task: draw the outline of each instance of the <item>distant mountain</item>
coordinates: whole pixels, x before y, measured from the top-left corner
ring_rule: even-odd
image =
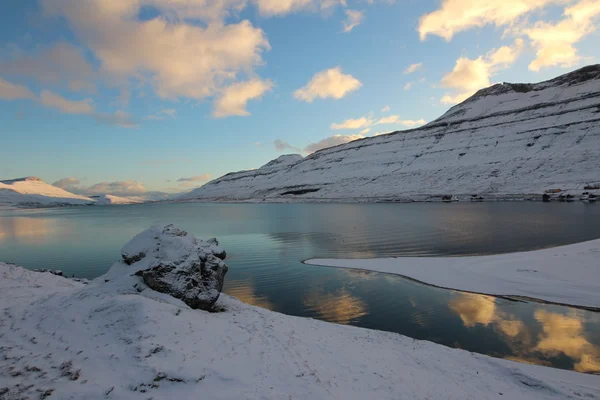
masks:
[[[0,206],[11,206],[13,205],[46,207],[51,206],[74,205],[90,204],[95,202],[91,198],[71,193],[62,189],[46,183],[39,178],[31,176],[31,177],[0,181]]]
[[[600,183],[600,65],[592,65],[545,82],[534,84],[498,84],[480,91],[462,103],[453,107],[440,118],[420,128],[367,138],[321,150],[303,158],[298,155],[281,157],[256,170],[230,173],[181,197],[206,201],[271,200],[291,198],[297,201],[316,200],[334,200],[423,199],[444,194],[501,196],[540,193],[549,188],[580,189],[587,183]]]

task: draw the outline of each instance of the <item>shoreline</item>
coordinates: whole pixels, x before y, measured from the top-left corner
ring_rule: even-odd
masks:
[[[580,243],[522,252],[480,256],[448,257],[408,257],[357,259],[309,259],[302,262],[307,265],[368,271],[398,275],[423,284],[444,289],[486,295],[513,300],[533,301],[582,309],[600,313],[600,283],[597,278],[600,273],[600,238]]]
[[[580,396],[590,398],[600,398],[600,376],[494,358],[407,337],[397,334],[285,315],[243,303],[223,293],[217,303],[224,311],[213,313],[189,309],[183,302],[145,287],[138,277],[127,272],[127,267],[118,263],[105,275],[85,285],[54,275],[30,271],[17,266],[0,263],[0,301],[5,323],[0,322],[0,336],[4,339],[0,352],[5,361],[0,366],[0,392],[33,397],[41,392],[60,398],[69,397],[96,399],[194,398],[199,396],[214,399],[248,398],[347,399],[377,398],[382,399],[488,399],[501,398],[536,399],[560,399]]]

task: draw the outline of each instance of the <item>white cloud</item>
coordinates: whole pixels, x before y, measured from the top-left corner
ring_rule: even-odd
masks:
[[[267,91],[271,90],[273,83],[268,80],[262,80],[257,78],[249,81],[236,83],[226,88],[217,98],[215,102],[215,106],[213,112],[213,116],[218,118],[230,116],[247,116],[251,114],[246,110],[247,102],[250,100],[262,97]]]
[[[96,112],[90,115],[100,122],[111,125],[115,125],[124,128],[137,128],[139,125],[135,122],[133,120],[130,114],[122,110],[118,110],[113,113],[100,113]]]
[[[414,63],[416,64],[412,64],[409,66],[404,70],[404,74],[411,74],[421,69],[423,65],[422,63]]]
[[[382,108],[381,112],[384,113],[386,113],[390,111],[391,110],[390,106],[386,105],[386,106]]]
[[[29,89],[24,86],[12,83],[5,80],[0,77],[0,99],[3,100],[33,99],[36,97]]]
[[[403,89],[406,91],[410,90],[412,88],[413,84],[412,82],[408,82],[407,85],[406,83]]]
[[[104,182],[95,184],[84,190],[85,194],[92,195],[109,194],[117,196],[131,196],[140,195],[146,193],[147,191],[143,184],[139,182],[131,180],[126,181]]]
[[[490,77],[501,70],[511,65],[517,58],[521,52],[524,45],[522,39],[517,39],[512,46],[504,46],[498,49],[488,52],[485,56],[481,56],[474,60],[464,57],[462,57],[457,60],[453,71],[444,76],[441,82],[441,86],[455,90],[459,93],[451,94],[447,94],[440,100],[445,104],[454,104],[463,101],[480,89],[491,86]]]
[[[477,27],[482,27],[489,24],[501,26],[515,23],[520,18],[531,12],[552,4],[565,4],[567,0],[479,0],[475,1],[469,0],[444,0],[439,9],[421,17],[418,28],[421,40],[425,40],[428,35],[438,35],[449,42],[456,33]]]
[[[372,120],[366,117],[362,117],[357,119],[349,119],[339,124],[335,123],[331,124],[330,128],[334,130],[353,129],[360,129],[368,127],[372,124]]]
[[[326,98],[340,99],[351,92],[359,89],[362,85],[360,81],[348,74],[344,74],[339,66],[316,74],[314,76],[308,84],[294,93],[294,97],[299,100],[310,102],[317,98],[325,99]]]
[[[302,10],[310,10],[314,11],[321,10],[327,10],[338,5],[346,5],[346,0],[252,0],[257,6],[261,15],[267,16],[282,15]]]
[[[364,135],[354,134],[352,135],[334,135],[330,137],[324,139],[318,142],[309,144],[304,150],[307,153],[312,153],[322,149],[331,147],[350,142],[359,139],[364,138]]]
[[[73,114],[92,114],[94,111],[94,107],[91,99],[86,99],[77,101],[69,100],[59,95],[46,90],[44,90],[40,95],[40,101],[44,106],[56,109],[64,113]]]
[[[244,3],[240,1],[224,0],[189,1],[185,0],[139,0],[119,2],[115,1],[91,0],[83,2],[76,0],[41,0],[47,14],[65,17],[76,37],[91,50],[100,63],[102,73],[111,78],[114,84],[136,80],[143,84],[149,83],[159,97],[171,99],[186,98],[201,100],[221,92],[238,79],[240,74],[251,74],[255,66],[263,64],[262,52],[270,48],[264,32],[245,20],[238,23],[227,24],[213,19],[225,16],[232,8],[240,8]],[[141,8],[147,5],[158,7],[167,17],[148,20],[137,19]],[[204,26],[187,23],[190,18],[198,18],[207,21]],[[179,18],[178,23],[169,23],[169,15]]]
[[[389,115],[391,116],[383,117],[373,124],[376,125],[384,125],[395,124],[402,125],[408,127],[414,127],[425,124],[427,122],[423,119],[415,120],[404,120],[398,115]]]
[[[86,187],[81,184],[80,180],[74,177],[69,177],[58,180],[52,184],[55,186],[61,188],[70,192],[89,196],[94,195],[109,194],[119,196],[127,196],[140,195],[146,193],[147,191],[143,184],[133,180],[109,182],[103,182],[95,184],[89,187]]]
[[[356,10],[347,9],[345,10],[346,18],[343,22],[343,26],[344,32],[348,33],[352,31],[355,27],[361,24],[364,20],[364,12]]]
[[[588,35],[595,31],[595,20],[600,14],[600,0],[582,0],[573,6],[565,9],[562,20],[554,24],[540,21],[529,28],[524,29],[523,33],[527,35],[536,51],[536,57],[529,65],[529,70],[538,71],[542,68],[555,66],[570,67],[577,64],[581,59],[574,45]]]
[[[280,152],[283,152],[289,150],[296,152],[301,152],[301,149],[291,145],[286,141],[280,139],[276,139],[273,143],[274,143],[275,149]]]
[[[363,129],[360,133],[360,135],[364,135],[368,134],[371,130],[371,128],[367,128]]]
[[[78,193],[81,188],[80,187],[81,183],[80,180],[74,177],[68,177],[59,180],[53,183],[52,185],[70,192],[74,193]]]

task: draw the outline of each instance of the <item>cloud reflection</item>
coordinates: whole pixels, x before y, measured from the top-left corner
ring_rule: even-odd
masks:
[[[312,290],[305,298],[304,303],[306,307],[317,312],[324,319],[331,322],[335,322],[341,324],[347,324],[367,314],[367,308],[365,303],[361,300],[350,295],[345,288],[336,291],[335,293],[325,293],[324,288]]]
[[[236,281],[228,281],[224,292],[229,295],[235,297],[239,300],[247,304],[271,310],[275,310],[275,307],[265,296],[256,296],[253,282],[248,280],[244,281],[238,280]]]
[[[540,310],[535,312],[535,319],[542,324],[542,332],[539,336],[539,341],[535,349],[547,355],[555,356],[561,353],[570,357],[576,362],[574,369],[579,372],[600,372],[600,353],[599,349],[587,340],[583,334],[584,326],[578,315],[574,314],[569,316]]]

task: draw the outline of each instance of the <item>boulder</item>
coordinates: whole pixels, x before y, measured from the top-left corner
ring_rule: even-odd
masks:
[[[225,251],[219,247],[218,241],[214,238],[207,241],[202,241],[172,225],[155,226],[139,234],[126,244],[121,251],[124,262],[136,269],[136,274],[141,277],[148,286],[154,290],[170,295],[183,301],[193,309],[211,310],[218,298],[223,287],[225,275],[228,269],[227,265],[223,262],[226,256]]]

